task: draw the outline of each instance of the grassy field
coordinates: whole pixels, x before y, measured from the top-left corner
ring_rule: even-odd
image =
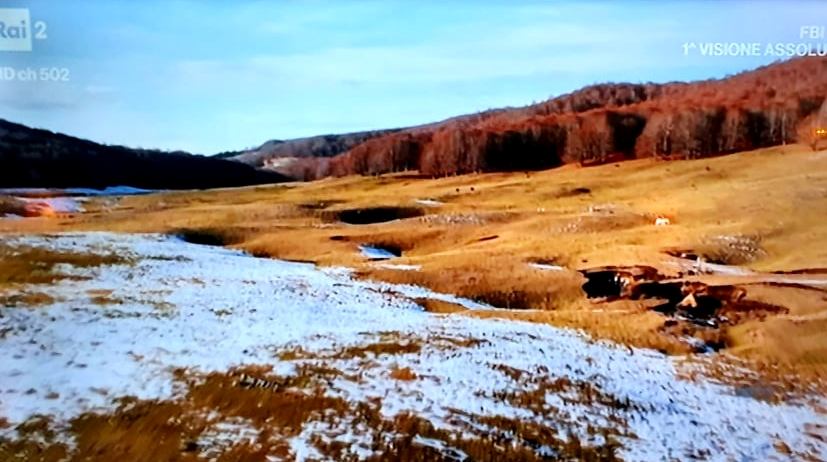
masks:
[[[638,160],[585,168],[571,165],[549,171],[465,175],[438,179],[421,178],[411,174],[330,179],[307,183],[206,191],[173,192],[124,198],[114,205],[108,197],[89,201],[86,213],[52,219],[0,220],[0,232],[50,232],[91,230],[181,233],[192,241],[233,246],[260,256],[353,267],[361,278],[417,284],[516,310],[478,313],[579,328],[599,337],[680,354],[689,348],[683,337],[690,336],[725,346],[728,351],[763,364],[791,367],[804,375],[827,376],[827,292],[808,284],[767,284],[759,276],[727,278],[746,290],[746,299],[785,307],[788,313],[741,317],[737,323],[713,329],[666,325],[664,316],[651,310],[651,300],[587,300],[581,287],[585,280],[578,271],[604,266],[652,266],[664,277],[678,277],[678,268],[670,263],[669,250],[689,250],[708,259],[767,273],[805,270],[816,278],[827,265],[827,225],[827,153],[814,153],[802,146],[792,145],[709,159],[686,161]],[[359,253],[359,245],[380,246],[402,254],[388,263],[420,266],[418,270],[402,270],[368,261]],[[563,266],[561,271],[533,268],[532,261]],[[424,303],[431,310],[446,312],[457,308]],[[364,224],[345,224],[396,217],[404,219]],[[669,225],[655,226],[656,218],[668,218]]]

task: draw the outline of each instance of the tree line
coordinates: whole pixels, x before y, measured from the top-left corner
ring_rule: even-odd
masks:
[[[290,166],[290,175],[303,179],[354,174],[372,175],[412,170],[431,177],[475,172],[533,170],[549,168],[566,163],[578,162],[586,165],[626,159],[651,157],[693,159],[800,141],[809,143],[815,126],[827,125],[827,58],[812,57],[782,62],[723,79],[689,83],[651,84],[606,84],[587,87],[579,91],[527,107],[488,112],[370,139],[331,159],[303,158]]]

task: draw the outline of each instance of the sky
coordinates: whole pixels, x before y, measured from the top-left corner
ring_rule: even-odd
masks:
[[[45,27],[45,38],[32,40],[32,51],[0,51],[0,118],[110,144],[209,154],[257,146],[267,140],[416,125],[491,108],[531,104],[599,82],[657,82],[718,78],[786,58],[764,53],[715,57],[701,52],[701,43],[827,43],[824,37],[802,35],[802,26],[827,26],[827,1],[640,1],[628,2],[443,0],[439,1],[168,1],[70,1],[0,0],[0,14],[7,8],[29,8],[32,35]]]

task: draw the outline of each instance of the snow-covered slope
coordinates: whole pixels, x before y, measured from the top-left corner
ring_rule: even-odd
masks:
[[[163,235],[85,234],[3,238],[10,244],[130,256],[134,264],[85,269],[66,268],[90,279],[65,281],[40,289],[58,299],[52,305],[34,308],[3,308],[0,329],[0,416],[15,424],[34,414],[49,414],[59,423],[87,410],[111,410],[113,398],[130,394],[142,398],[167,398],[176,395],[171,369],[185,367],[217,372],[243,364],[272,364],[279,374],[293,374],[298,364],[320,362],[343,372],[331,381],[326,393],[353,402],[382,398],[381,414],[388,419],[406,410],[421,416],[438,428],[461,432],[479,431],[467,416],[500,416],[544,425],[563,436],[571,432],[588,441],[600,440],[587,429],[610,425],[618,415],[627,422],[629,431],[621,437],[620,455],[630,460],[659,460],[699,455],[714,459],[749,460],[784,459],[775,444],[782,441],[793,451],[827,459],[827,441],[812,435],[812,428],[827,428],[827,417],[802,404],[772,404],[736,394],[731,387],[710,382],[680,380],[674,360],[659,353],[594,341],[576,332],[543,325],[428,313],[411,300],[417,297],[438,298],[482,310],[490,307],[420,288],[353,280],[345,269],[320,270],[311,265],[254,258],[233,250],[189,244]],[[290,444],[297,458],[318,456],[310,442],[313,434],[348,443],[351,454],[368,457],[376,434],[326,419],[310,420]],[[578,395],[577,387],[546,393],[541,412],[511,403],[504,394],[534,389],[547,381],[585,385],[626,404],[619,409]],[[373,343],[391,333],[399,342],[420,345],[409,352],[371,356],[369,362],[334,354],[345,348]],[[222,428],[238,437],[257,431],[228,421]],[[305,359],[289,362],[272,353],[300,348]],[[408,367],[412,380],[393,380],[388,371]],[[103,293],[118,303],[104,305],[92,303],[92,295]],[[419,437],[416,443],[436,447],[446,443]],[[552,449],[539,446],[536,452],[554,456]]]

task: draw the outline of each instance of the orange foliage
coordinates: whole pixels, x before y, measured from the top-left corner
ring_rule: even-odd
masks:
[[[805,57],[777,63],[722,79],[687,83],[607,84],[595,85],[531,106],[491,111],[453,118],[439,123],[417,127],[371,139],[330,160],[329,166],[320,159],[309,160],[310,165],[303,166],[302,177],[310,179],[328,175],[373,174],[413,170],[432,176],[491,171],[538,170],[574,161],[587,165],[641,157],[698,158],[787,143],[802,139],[800,126],[821,112],[827,93],[827,57]]]

